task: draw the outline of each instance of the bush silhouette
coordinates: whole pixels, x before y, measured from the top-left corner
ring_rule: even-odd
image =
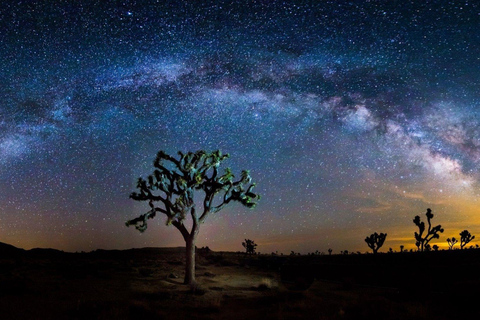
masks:
[[[374,254],[376,254],[379,249],[380,248],[381,248],[385,241],[387,234],[385,233],[381,233],[379,234],[376,232],[365,238],[365,241],[369,247],[370,248],[372,249]]]
[[[449,250],[452,250],[454,246],[458,241],[455,237],[450,238],[452,239],[448,238],[446,239],[448,240],[446,240],[449,246]]]
[[[249,254],[255,254],[255,249],[256,251],[257,244],[255,244],[253,240],[247,239],[245,239],[245,242],[242,242],[242,246],[246,249],[246,253]]]
[[[472,236],[468,230],[465,230],[460,233],[460,246],[462,250],[465,246],[467,244],[472,241],[475,237],[476,236]]]

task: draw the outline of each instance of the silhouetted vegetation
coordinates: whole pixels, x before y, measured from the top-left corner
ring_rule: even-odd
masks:
[[[415,225],[419,228],[419,231],[414,233],[415,237],[416,243],[415,243],[419,251],[423,251],[428,248],[428,243],[433,239],[439,239],[439,233],[443,233],[444,229],[439,225],[432,227],[431,220],[434,216],[430,208],[428,208],[426,214],[428,226],[428,229],[426,230],[425,223],[421,221],[419,216],[415,216],[413,221]],[[425,230],[427,233],[424,235]]]
[[[244,170],[238,180],[234,180],[234,176],[230,168],[227,168],[223,174],[219,174],[218,168],[222,162],[228,158],[229,154],[223,155],[219,150],[209,153],[202,151],[183,153],[178,151],[179,159],[159,151],[153,164],[155,168],[154,172],[147,179],[139,178],[137,184],[138,192],[134,192],[129,196],[136,201],[147,201],[151,209],[146,213],[126,222],[127,226],[134,225],[141,233],[147,229],[147,220],[155,217],[157,213],[163,213],[167,218],[166,224],[175,226],[181,233],[186,243],[186,251],[185,284],[195,284],[195,243],[200,227],[210,213],[218,212],[231,202],[236,201],[249,208],[254,208],[259,196],[252,191],[255,184],[251,184],[251,178],[249,172]],[[203,197],[203,207],[198,210],[194,197],[195,191],[202,191]],[[192,226],[189,231],[183,223],[189,214],[192,219]]]
[[[245,242],[242,242],[242,246],[246,249],[246,253],[249,254],[255,254],[256,249],[257,245],[258,244],[255,244],[253,240],[247,239],[245,239]]]
[[[375,255],[378,251],[383,245],[387,236],[387,234],[385,233],[381,233],[379,234],[376,232],[365,238],[365,242],[367,243],[368,247],[372,249]]]
[[[452,250],[454,246],[458,241],[455,237],[450,238],[452,239],[448,238],[446,239],[448,240],[446,240],[449,246],[449,250]]]
[[[460,246],[462,250],[465,246],[467,244],[472,241],[475,237],[476,236],[472,236],[468,230],[463,230],[460,234]]]

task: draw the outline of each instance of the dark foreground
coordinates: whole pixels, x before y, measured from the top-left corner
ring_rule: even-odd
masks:
[[[9,319],[368,319],[460,319],[467,316],[476,320],[480,314],[478,304],[480,282],[478,272],[480,265],[480,250],[448,251],[424,253],[400,253],[372,255],[324,256],[249,256],[233,253],[197,252],[197,271],[198,286],[192,288],[182,284],[184,257],[183,248],[159,249],[153,248],[118,251],[97,251],[89,253],[66,253],[54,250],[35,249],[27,251],[0,244],[0,319]]]

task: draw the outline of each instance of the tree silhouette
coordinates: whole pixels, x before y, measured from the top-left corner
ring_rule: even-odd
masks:
[[[333,251],[330,247],[328,250],[329,255],[331,255]]]
[[[426,214],[428,225],[427,233],[424,236],[425,228],[425,223],[421,221],[419,215],[415,216],[413,221],[415,225],[419,228],[419,232],[414,232],[416,242],[416,246],[423,252],[428,244],[432,239],[439,239],[439,233],[443,233],[444,229],[439,225],[432,227],[431,224],[431,220],[434,216],[432,213],[430,208],[428,208]]]
[[[403,252],[404,250],[404,245],[400,245],[400,252]]]
[[[242,246],[246,249],[246,253],[249,254],[255,254],[255,249],[256,251],[257,244],[255,244],[253,240],[247,239],[245,239],[245,242],[242,242]]]
[[[476,236],[472,236],[468,230],[465,230],[460,233],[460,246],[462,250],[465,246],[467,244],[472,241],[475,237]]]
[[[454,245],[458,242],[455,237],[450,238],[452,239],[448,238],[446,239],[448,240],[446,240],[449,246],[449,250],[452,250]]]
[[[432,248],[434,251],[438,251],[439,250],[439,246],[435,244],[435,245],[432,246]]]
[[[235,181],[231,169],[227,168],[223,174],[219,174],[219,165],[228,158],[228,154],[223,155],[219,150],[209,153],[202,151],[183,153],[178,151],[179,159],[169,155],[162,151],[158,152],[153,164],[155,169],[153,173],[146,180],[140,177],[137,183],[138,192],[133,192],[129,197],[138,201],[147,201],[151,209],[146,213],[126,222],[127,226],[134,225],[141,233],[147,229],[147,220],[155,217],[157,213],[163,213],[167,218],[166,224],[175,226],[182,235],[186,243],[186,249],[185,284],[195,284],[195,244],[200,226],[205,220],[209,214],[213,214],[218,212],[231,202],[236,201],[249,208],[254,208],[259,196],[251,191],[255,184],[251,184],[251,178],[248,171],[242,171],[240,178]],[[189,231],[184,223],[189,214],[193,222]],[[194,194],[202,195],[202,205],[195,201]]]
[[[365,241],[370,248],[372,249],[374,254],[376,254],[378,250],[384,244],[387,234],[385,233],[381,233],[379,234],[376,232],[365,238]]]

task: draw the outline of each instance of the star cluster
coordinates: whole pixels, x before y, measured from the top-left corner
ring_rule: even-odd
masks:
[[[155,153],[219,149],[232,155],[227,164],[237,173],[249,169],[263,199],[253,211],[234,204],[208,219],[200,232],[199,246],[209,245],[213,250],[242,250],[241,243],[245,238],[254,239],[261,252],[367,250],[363,238],[375,231],[389,233],[385,247],[414,247],[412,218],[430,207],[449,238],[461,230],[480,231],[478,206],[480,173],[480,114],[479,5],[469,1],[178,1],[62,1],[52,3],[44,1],[4,1],[0,8],[0,78],[0,241],[23,247],[53,247],[69,251],[150,246],[180,246],[183,240],[175,228],[166,228],[160,216],[143,235],[125,227],[123,222],[145,211],[145,205],[128,199],[138,177],[150,174]]]

